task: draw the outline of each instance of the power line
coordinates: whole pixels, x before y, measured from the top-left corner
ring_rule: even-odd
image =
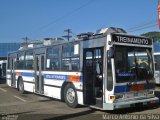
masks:
[[[65,18],[69,17],[70,16],[78,11],[83,8],[89,5],[95,1],[96,0],[91,0],[89,1],[75,9],[69,12],[64,15],[57,18],[53,20],[49,23],[47,23],[47,24],[42,26],[35,31],[35,32],[39,32],[37,31],[42,30],[52,25],[57,23],[58,22],[59,22]],[[156,23],[155,25],[155,22],[157,22],[157,20],[152,20],[154,21],[151,21],[147,23],[145,23],[141,25],[133,27],[127,29],[128,32],[132,32],[142,30],[147,28],[154,27],[158,24]]]
[[[158,20],[155,20],[148,22],[134,27],[128,28],[127,31],[130,31],[142,28],[146,26],[152,25],[158,22],[156,21]]]
[[[148,26],[143,27],[138,29],[127,31],[130,32],[134,32],[146,29],[150,28],[155,27],[159,24],[157,22],[156,24]]]
[[[67,17],[68,17],[81,9],[87,6],[96,0],[91,0],[87,2],[79,7],[75,9],[70,12],[69,12],[66,14],[62,16],[61,16],[47,24],[42,26],[43,27],[38,28],[37,31],[43,29],[47,28],[47,27],[56,23]]]
[[[151,28],[157,26],[159,24],[157,23],[149,25],[146,26],[143,26],[143,27],[132,30],[127,31],[129,32],[133,32],[138,31],[145,29]]]

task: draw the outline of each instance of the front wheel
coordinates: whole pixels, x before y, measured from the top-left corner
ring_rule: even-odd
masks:
[[[67,84],[64,90],[64,95],[65,101],[67,105],[74,108],[78,106],[77,95],[76,91],[73,85],[71,84]]]

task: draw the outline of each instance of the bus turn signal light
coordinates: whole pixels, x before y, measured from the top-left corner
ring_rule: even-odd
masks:
[[[110,95],[109,98],[109,100],[114,101],[115,101],[115,95]]]

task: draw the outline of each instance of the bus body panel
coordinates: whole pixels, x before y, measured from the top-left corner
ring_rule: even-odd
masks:
[[[160,84],[160,52],[154,52],[153,55],[154,55],[155,67],[155,72],[154,76],[155,78],[155,82],[156,84]]]
[[[42,73],[44,77],[44,95],[50,97],[56,98],[57,99],[61,99],[61,91],[63,83],[67,81],[68,82],[72,82],[74,85],[77,91],[78,97],[78,102],[79,104],[83,104],[83,93],[82,91],[83,85],[81,81],[82,77],[82,74],[79,72],[59,72],[43,71]],[[36,93],[35,92],[35,82],[34,71],[26,70],[15,70],[16,76],[16,88],[18,87],[17,85],[17,81],[19,77],[22,77],[24,84],[24,89],[27,91]],[[11,86],[10,81],[10,76],[11,75],[7,74],[7,82],[9,86]],[[77,79],[71,79],[71,77],[74,77],[77,76],[80,78],[79,80]],[[74,80],[76,81],[75,83]]]
[[[159,98],[155,97],[151,98],[149,98],[136,100],[132,100],[120,102],[110,103],[103,103],[103,110],[113,110],[125,108],[137,107],[150,106],[158,106],[159,100]]]
[[[160,84],[160,71],[156,70],[155,71],[155,80],[156,84]]]

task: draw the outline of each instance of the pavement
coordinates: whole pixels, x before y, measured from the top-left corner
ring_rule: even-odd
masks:
[[[124,109],[113,111],[103,111],[95,109],[93,109],[87,106],[80,106],[77,108],[72,108],[68,107],[65,103],[59,100],[27,92],[24,94],[19,93],[16,89],[8,86],[4,83],[0,85],[0,120],[52,120],[76,120],[105,120],[120,119],[127,120],[132,117],[139,119],[156,119],[160,120],[160,105],[154,108],[145,107],[143,108],[132,108]],[[155,91],[155,95],[160,98],[160,86],[157,86]]]

